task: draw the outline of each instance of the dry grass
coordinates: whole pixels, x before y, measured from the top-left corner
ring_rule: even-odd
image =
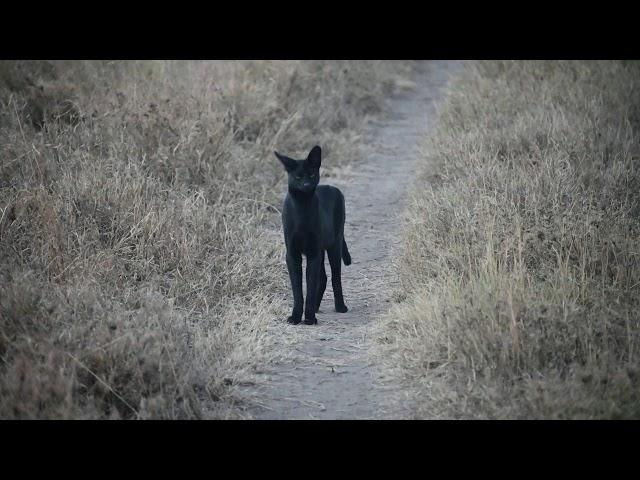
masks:
[[[640,125],[640,65],[636,62],[477,62],[469,65],[450,87],[436,125],[424,148],[424,159],[405,220],[404,239],[397,268],[407,295],[379,325],[379,355],[413,392],[412,410],[415,417],[495,418],[640,418],[640,182],[638,138]]]
[[[0,418],[230,418],[241,416],[237,384],[250,380],[258,365],[275,355],[267,326],[285,317],[286,291],[278,210],[285,187],[283,174],[271,151],[275,149],[301,155],[316,143],[322,145],[327,169],[359,159],[359,132],[369,115],[380,114],[397,78],[406,72],[409,65],[391,62],[168,62],[1,62],[0,67],[0,326]]]

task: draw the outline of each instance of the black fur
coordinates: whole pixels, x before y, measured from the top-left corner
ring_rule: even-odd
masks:
[[[329,259],[336,311],[344,313],[348,311],[343,298],[341,279],[341,260],[347,265],[351,265],[351,258],[344,239],[345,205],[344,197],[339,189],[328,185],[318,185],[321,160],[321,149],[316,145],[309,154],[306,160],[295,160],[274,152],[287,171],[289,184],[288,191],[283,204],[282,217],[287,263],[294,299],[293,313],[288,319],[288,323],[299,324],[302,318],[303,306],[302,279],[302,255],[306,255],[307,263],[306,271],[307,287],[306,302],[304,312],[304,324],[316,324],[317,320],[315,314],[318,310],[326,287],[327,279],[324,262],[325,250]]]

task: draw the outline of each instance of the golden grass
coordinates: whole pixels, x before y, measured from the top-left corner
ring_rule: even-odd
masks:
[[[603,61],[599,62],[491,62],[472,62],[450,86],[434,128],[424,147],[424,158],[404,223],[404,236],[397,267],[406,296],[378,326],[378,355],[412,392],[411,410],[416,417],[482,418],[638,418],[640,414],[640,193],[638,135],[640,124],[640,65],[636,62]]]

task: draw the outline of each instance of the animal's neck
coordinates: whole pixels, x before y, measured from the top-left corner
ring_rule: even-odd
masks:
[[[314,196],[315,190],[308,193],[293,189],[289,188],[289,193],[292,199],[297,203],[304,205],[310,204]]]

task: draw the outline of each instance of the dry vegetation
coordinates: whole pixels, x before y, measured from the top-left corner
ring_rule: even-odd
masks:
[[[398,75],[404,73],[408,65],[391,62],[166,62],[0,62],[0,418],[187,418],[239,416],[235,386],[271,355],[266,325],[284,318],[286,293],[278,210],[285,187],[283,173],[272,152],[274,148],[300,156],[316,143],[322,144],[327,168],[359,157],[359,132],[368,115],[380,113]]]
[[[398,271],[407,295],[379,325],[379,353],[389,367],[401,377],[413,393],[413,414],[417,417],[494,418],[640,418],[640,182],[638,137],[640,133],[640,65],[636,62],[489,62],[471,63],[450,86],[439,113],[438,122],[425,145],[423,162],[406,217]]]

